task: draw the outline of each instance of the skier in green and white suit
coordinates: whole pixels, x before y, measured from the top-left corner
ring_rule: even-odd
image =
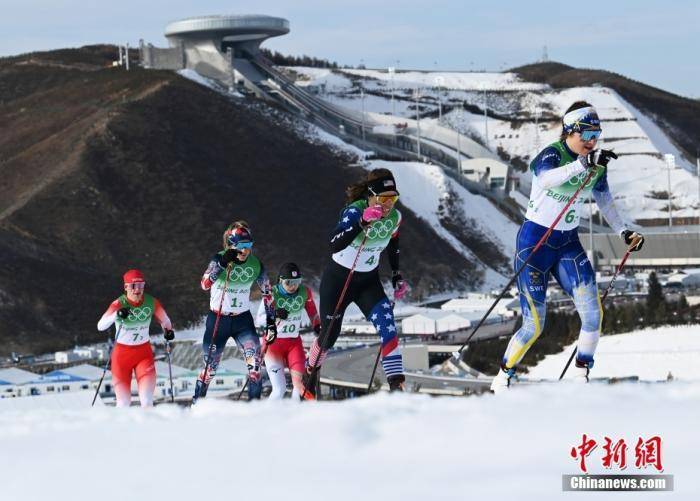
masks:
[[[498,393],[508,387],[516,365],[540,335],[544,327],[546,308],[546,290],[550,274],[556,279],[564,291],[572,297],[582,323],[578,341],[576,363],[571,373],[576,380],[587,382],[601,330],[603,314],[593,268],[579,240],[577,229],[583,204],[590,192],[613,230],[635,251],[642,249],[644,236],[628,228],[616,210],[607,180],[607,164],[618,156],[611,151],[595,149],[601,128],[597,111],[588,103],[579,100],[569,108],[563,118],[563,128],[560,140],[548,146],[533,159],[530,166],[533,176],[531,192],[526,218],[518,234],[514,270],[519,269],[593,168],[592,177],[543,245],[537,251],[518,277],[518,283],[523,319],[522,327],[512,336],[501,362],[501,370],[492,383],[491,390]]]
[[[264,266],[256,256],[252,255],[253,239],[249,226],[245,221],[238,221],[231,224],[223,235],[224,249],[213,257],[201,280],[201,289],[210,291],[210,311],[207,317],[202,346],[206,371],[202,370],[196,384],[193,402],[206,395],[208,386],[215,374],[228,339],[233,337],[244,356],[248,370],[249,382],[248,386],[249,398],[256,399],[261,397],[262,383],[260,372],[261,358],[260,341],[256,332],[250,308],[250,296],[252,284],[256,282],[262,293],[267,315],[266,339],[268,343],[274,342],[277,333],[269,281]],[[213,351],[207,365],[210,349]]]

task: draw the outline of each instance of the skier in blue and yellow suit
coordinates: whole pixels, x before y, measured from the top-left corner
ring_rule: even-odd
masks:
[[[555,278],[565,292],[572,297],[582,323],[578,341],[576,362],[573,372],[574,379],[587,382],[601,330],[603,314],[593,268],[579,240],[577,229],[583,204],[590,192],[609,225],[635,251],[642,248],[644,237],[639,233],[628,229],[616,210],[608,184],[606,168],[609,161],[618,157],[612,151],[595,149],[601,131],[600,121],[596,111],[588,102],[578,101],[569,108],[563,118],[563,128],[560,140],[546,147],[529,164],[533,175],[531,193],[525,220],[518,233],[514,270],[518,269],[566,205],[593,168],[595,173],[543,244],[517,278],[523,318],[522,327],[512,336],[501,362],[501,369],[491,384],[492,391],[498,392],[507,388],[514,373],[514,368],[543,331],[546,311],[546,291],[550,274]]]

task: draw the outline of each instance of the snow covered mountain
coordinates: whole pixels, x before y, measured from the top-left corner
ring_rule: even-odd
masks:
[[[621,157],[609,168],[609,180],[617,202],[629,219],[645,225],[662,225],[668,218],[668,165],[663,155],[675,155],[675,168],[670,171],[673,216],[679,223],[691,222],[700,215],[699,185],[694,163],[659,124],[657,119],[639,110],[613,89],[597,85],[556,89],[548,84],[525,81],[515,73],[401,72],[350,69],[334,70],[316,68],[290,67],[286,71],[296,76],[298,84],[315,90],[322,97],[334,103],[354,109],[414,118],[418,108],[425,123],[436,122],[459,131],[487,147],[515,167],[523,197],[515,196],[521,204],[529,192],[530,173],[525,168],[539,149],[557,139],[560,132],[560,115],[575,100],[587,100],[597,108],[601,116],[603,131],[601,146],[616,151]],[[489,118],[484,118],[484,108]]]

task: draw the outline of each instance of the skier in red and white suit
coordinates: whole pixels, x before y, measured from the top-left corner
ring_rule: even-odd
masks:
[[[132,373],[135,372],[141,406],[148,407],[153,405],[153,396],[156,384],[156,376],[153,353],[149,340],[149,329],[151,320],[154,316],[163,329],[166,341],[174,338],[171,322],[160,302],[155,298],[145,293],[145,280],[143,274],[138,270],[133,269],[126,272],[123,277],[125,294],[113,301],[98,323],[98,330],[103,331],[108,329],[116,322],[118,335],[115,341],[115,345],[112,351],[110,364],[117,407],[129,407],[131,402],[131,387]]]
[[[303,391],[302,378],[305,367],[305,353],[299,332],[303,324],[303,312],[309,319],[313,330],[318,334],[320,330],[320,320],[311,290],[302,284],[302,276],[298,266],[294,263],[286,263],[280,269],[277,284],[271,289],[275,310],[275,315],[278,320],[276,342],[267,346],[265,360],[267,370],[273,389],[270,395],[270,399],[280,399],[284,397],[286,390],[285,366],[289,368],[293,387],[292,398],[298,400]],[[257,318],[257,324],[262,327],[266,325],[266,313],[265,306],[261,303]]]

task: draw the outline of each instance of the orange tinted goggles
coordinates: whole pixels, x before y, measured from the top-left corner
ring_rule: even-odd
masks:
[[[398,193],[395,195],[376,195],[376,196],[378,203],[383,204],[390,202],[394,204],[398,201],[399,197]]]

